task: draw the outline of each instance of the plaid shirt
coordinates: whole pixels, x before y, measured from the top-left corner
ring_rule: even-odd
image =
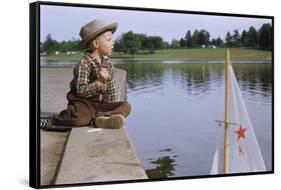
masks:
[[[100,65],[97,60],[92,58],[88,51],[83,57],[80,63],[79,63],[74,67],[73,72],[74,77],[70,84],[71,89],[78,97],[87,99],[91,99],[92,101],[99,102],[101,101],[106,102],[112,102],[117,101],[116,87],[114,74],[115,72],[114,67],[110,59],[104,56],[102,60]],[[100,78],[98,78],[99,74],[98,73],[102,65],[105,65],[108,69],[109,77],[105,83],[107,88],[104,90],[100,89],[94,82]]]

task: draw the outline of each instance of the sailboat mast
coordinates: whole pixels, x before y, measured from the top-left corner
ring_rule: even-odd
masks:
[[[225,63],[225,104],[224,121],[224,141],[224,173],[226,174],[228,170],[228,134],[228,121],[229,103],[229,67],[230,57],[229,53],[229,49],[227,48],[226,52]]]

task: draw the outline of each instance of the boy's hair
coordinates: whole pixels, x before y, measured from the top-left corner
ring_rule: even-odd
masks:
[[[106,30],[96,36],[94,39],[90,40],[87,44],[87,51],[90,52],[88,51],[93,52],[95,49],[93,45],[93,41],[95,40],[98,40],[99,37],[105,33],[109,31],[113,32],[111,31],[113,30],[108,29],[110,30]]]
[[[93,41],[97,39],[96,38],[91,40],[87,43],[87,46],[86,51],[92,53],[95,49],[93,45]]]

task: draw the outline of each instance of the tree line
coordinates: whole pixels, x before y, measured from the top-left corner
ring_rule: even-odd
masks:
[[[78,47],[79,39],[74,39],[66,41],[59,42],[55,40],[52,39],[51,34],[47,34],[46,39],[43,43],[40,43],[40,52],[49,55],[54,54],[57,52],[64,53],[71,52],[75,52],[80,51]]]
[[[241,35],[237,29],[232,33],[228,31],[223,41],[220,37],[216,38],[210,39],[210,35],[208,31],[204,30],[204,29],[199,31],[195,30],[192,35],[190,30],[188,30],[184,38],[182,38],[177,42],[173,42],[178,44],[178,48],[187,48],[210,47],[242,47],[258,49],[267,50],[271,50],[272,42],[272,26],[269,24],[264,24],[257,30],[252,26],[247,30],[243,30]]]
[[[269,24],[263,24],[258,31],[254,27],[250,27],[249,30],[243,30],[241,34],[240,34],[238,30],[234,30],[233,35],[229,32],[227,32],[225,42],[226,40],[226,46],[229,47],[239,47],[256,48],[266,50],[271,50],[272,42],[272,26]]]
[[[238,47],[242,47],[266,50],[271,50],[272,42],[272,28],[271,24],[264,24],[257,30],[253,27],[251,27],[247,30],[243,30],[241,34],[237,29],[232,32],[228,31],[226,34],[225,39],[217,38],[210,39],[210,34],[207,30],[203,29],[200,30],[196,29],[192,32],[189,29],[186,33],[185,36],[179,39],[172,39],[171,43],[164,41],[162,37],[158,36],[149,36],[145,34],[133,33],[135,32],[131,31],[124,33],[116,39],[114,47],[114,51],[118,52],[121,56],[121,53],[128,54],[133,56],[140,51],[149,53],[153,53],[157,50],[162,49],[204,48]],[[71,52],[76,52],[80,51],[77,46],[79,42],[78,38],[67,41],[58,42],[58,41],[52,39],[51,34],[48,34],[45,41],[40,44],[40,52],[48,55],[53,54],[56,52],[64,53]]]

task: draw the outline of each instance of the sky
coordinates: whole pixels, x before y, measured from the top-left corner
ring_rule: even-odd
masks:
[[[228,30],[232,33],[237,28],[241,35],[243,30],[247,30],[252,26],[258,30],[264,23],[271,23],[271,19],[222,16],[201,15],[160,12],[135,11],[94,8],[60,6],[50,5],[41,5],[40,32],[40,41],[44,42],[48,33],[50,33],[53,39],[59,41],[75,39],[81,39],[79,35],[81,26],[95,19],[102,19],[108,23],[118,22],[118,29],[114,35],[114,39],[131,30],[135,33],[141,33],[152,36],[161,36],[166,41],[170,42],[174,39],[178,39],[183,38],[188,30],[192,32],[196,29],[200,30],[203,29],[207,30],[210,34],[210,39],[221,37],[223,40]]]

